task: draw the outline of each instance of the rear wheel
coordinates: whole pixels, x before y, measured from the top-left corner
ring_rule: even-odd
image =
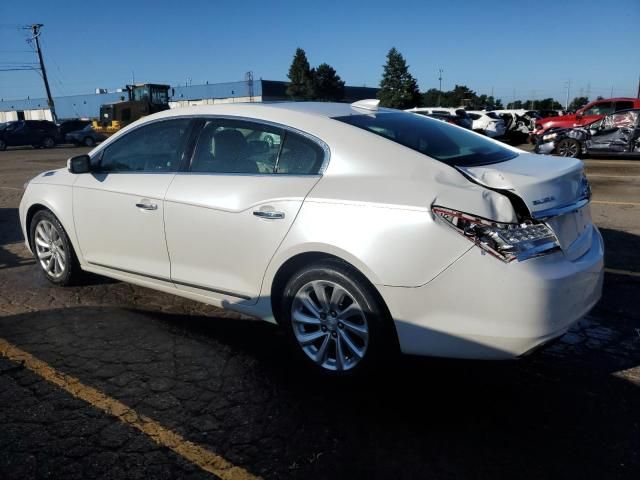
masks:
[[[30,236],[32,249],[45,276],[53,284],[65,286],[74,283],[80,278],[81,272],[78,262],[69,239],[63,227],[53,213],[47,210],[40,210],[34,216],[30,225]]]
[[[577,140],[569,138],[564,138],[557,143],[556,147],[556,151],[559,156],[577,158],[579,158],[581,153],[581,144]]]
[[[0,151],[5,151],[7,146],[5,141],[1,139],[0,140]]]
[[[291,278],[285,288],[280,320],[298,356],[317,371],[334,376],[350,375],[369,369],[379,361],[385,351],[393,355],[391,336],[384,333],[388,326],[385,310],[364,278],[342,261],[327,260],[302,269]]]
[[[42,141],[42,146],[45,148],[51,148],[55,147],[55,142],[53,138],[49,137],[45,137]]]

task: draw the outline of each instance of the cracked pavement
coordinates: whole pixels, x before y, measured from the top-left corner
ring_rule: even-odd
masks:
[[[123,403],[251,473],[268,479],[405,478],[639,478],[640,466],[640,314],[637,307],[640,277],[606,274],[603,301],[557,343],[518,362],[475,362],[403,357],[375,376],[355,381],[332,381],[309,374],[292,360],[282,335],[274,326],[181,298],[95,276],[84,287],[54,288],[43,277],[23,245],[16,215],[23,182],[41,170],[62,166],[66,158],[85,150],[59,148],[52,150],[12,150],[0,153],[0,337],[61,371]],[[0,357],[0,478],[208,478],[212,476],[135,429],[76,398],[18,364]],[[604,232],[608,267],[640,272],[640,207],[593,203],[593,216]],[[618,196],[605,177],[593,178],[594,199],[639,202],[633,182]],[[589,161],[586,170],[606,171],[606,161]],[[640,172],[640,163],[620,166],[625,171]]]

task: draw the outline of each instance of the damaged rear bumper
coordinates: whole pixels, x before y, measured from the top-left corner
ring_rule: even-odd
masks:
[[[522,355],[562,335],[594,306],[601,296],[603,277],[603,241],[595,228],[592,245],[580,258],[571,261],[561,252],[520,262],[503,263],[474,247],[428,284],[416,288],[380,287],[381,293],[393,315],[401,349],[404,353],[455,358],[480,359],[511,359]]]

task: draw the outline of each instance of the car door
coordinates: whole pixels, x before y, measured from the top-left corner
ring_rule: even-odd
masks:
[[[28,129],[26,121],[17,121],[7,126],[5,130],[6,144],[12,146],[19,146],[28,144],[28,140],[27,137],[28,133]]]
[[[171,261],[171,278],[178,288],[216,298],[253,303],[257,300],[264,274],[270,260],[292,224],[306,196],[319,179],[328,151],[322,142],[297,132],[258,122],[219,118],[209,118],[202,126],[188,172],[177,174],[165,197],[165,221],[167,244]],[[269,135],[273,142],[262,140]]]
[[[632,110],[610,114],[604,117],[598,129],[594,131],[590,139],[586,144],[588,152],[595,153],[622,153],[630,151],[638,115],[638,110]]]
[[[82,255],[90,265],[170,281],[170,268],[164,233],[164,197],[168,187],[181,165],[191,129],[192,120],[184,118],[158,121],[142,125],[105,146],[92,160],[92,172],[78,176],[73,188],[73,210],[75,226]]]

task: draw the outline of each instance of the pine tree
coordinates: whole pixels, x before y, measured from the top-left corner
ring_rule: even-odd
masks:
[[[310,100],[314,98],[313,79],[313,73],[311,69],[304,50],[298,47],[289,70],[288,77],[290,81],[286,91],[287,95],[294,100]]]
[[[336,72],[336,70],[327,63],[323,63],[317,67],[313,73],[315,96],[316,100],[333,101],[338,101],[344,98],[344,82]]]
[[[387,62],[385,66],[378,94],[382,106],[392,108],[405,109],[414,107],[420,105],[421,97],[416,81],[413,76],[409,73],[407,64],[403,56],[393,47],[387,54]]]

